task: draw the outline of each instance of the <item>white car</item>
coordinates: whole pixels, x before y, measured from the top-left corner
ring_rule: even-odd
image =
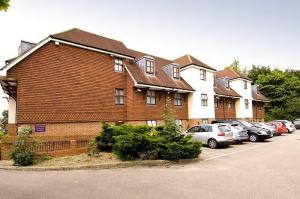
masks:
[[[291,124],[293,123],[287,120],[275,120],[275,121],[284,123],[288,131],[288,133],[292,133],[292,132],[296,131],[296,129],[294,125],[295,124]]]
[[[183,133],[186,134],[191,134],[194,140],[198,140],[202,142],[203,144],[207,145],[211,148],[214,149],[219,147],[220,146],[227,146],[232,142],[234,141],[233,136],[233,134],[229,127],[225,125],[221,124],[205,124],[201,125],[197,125],[192,127]]]
[[[240,143],[244,141],[249,140],[249,136],[248,135],[247,130],[240,126],[232,124],[233,125],[226,123],[219,123],[225,125],[228,127],[229,127],[233,134],[233,138],[236,143]]]

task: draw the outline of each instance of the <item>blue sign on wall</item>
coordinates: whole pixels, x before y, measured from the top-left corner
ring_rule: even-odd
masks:
[[[35,132],[45,132],[46,130],[46,125],[42,124],[36,124],[35,127]]]

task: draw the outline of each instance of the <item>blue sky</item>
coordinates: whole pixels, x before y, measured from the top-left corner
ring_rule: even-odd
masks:
[[[138,0],[117,0],[111,1],[91,0],[87,1],[73,0],[42,0],[11,0],[11,6],[7,12],[0,12],[0,66],[4,65],[4,60],[16,56],[20,40],[25,40],[37,42],[50,34],[66,30],[75,27],[115,39],[123,41],[127,47],[170,59],[174,59],[185,54],[191,54],[211,66],[220,69],[230,64],[237,57],[243,67],[251,68],[252,64],[268,65],[272,67],[300,69],[300,1],[294,0],[187,0],[154,0],[150,1]],[[0,110],[6,107],[7,102],[1,99]]]

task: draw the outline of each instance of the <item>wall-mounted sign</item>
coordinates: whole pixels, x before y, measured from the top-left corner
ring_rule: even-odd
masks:
[[[36,124],[35,127],[35,132],[45,132],[46,130],[46,125],[42,124]]]

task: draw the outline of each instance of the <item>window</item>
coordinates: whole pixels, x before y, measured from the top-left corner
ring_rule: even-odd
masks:
[[[232,106],[232,100],[230,98],[227,103],[227,107],[229,110]]]
[[[200,132],[200,126],[195,126],[191,128],[188,130],[189,133],[193,133]]]
[[[115,60],[115,64],[114,69],[116,72],[123,72],[123,63],[122,59],[120,59],[116,58]]]
[[[178,126],[182,127],[182,120],[175,120],[175,124]]]
[[[206,80],[206,70],[200,69],[200,79],[202,80]]]
[[[180,72],[179,68],[180,67],[173,67],[173,78],[178,79],[180,78],[180,75],[179,70]]]
[[[208,119],[206,118],[204,119],[202,119],[202,123],[204,124],[208,124]]]
[[[124,89],[115,89],[115,104],[120,105],[124,105]]]
[[[151,121],[147,121],[147,125],[152,127],[156,127],[157,126],[157,122],[154,120],[149,120]]]
[[[212,126],[205,125],[201,125],[201,132],[212,132]],[[207,124],[207,123],[206,122],[206,124]]]
[[[154,74],[154,61],[150,60],[146,60],[146,73],[153,74]]]
[[[229,80],[227,78],[225,81],[226,86],[225,84],[226,88],[229,88]]]
[[[247,89],[247,81],[244,80],[243,82],[244,84],[244,89]]]
[[[179,93],[175,93],[174,98],[174,105],[177,106],[182,106],[182,100],[183,102],[182,95]]]
[[[214,100],[214,104],[215,108],[218,108],[218,99],[216,97]]]
[[[208,99],[207,94],[201,94],[201,105],[204,106],[208,106]]]
[[[245,104],[245,108],[248,109],[249,107],[249,103],[248,99],[244,99]]]
[[[151,90],[148,90],[147,93],[147,104],[151,105],[155,105],[156,103],[156,95],[155,91]]]

